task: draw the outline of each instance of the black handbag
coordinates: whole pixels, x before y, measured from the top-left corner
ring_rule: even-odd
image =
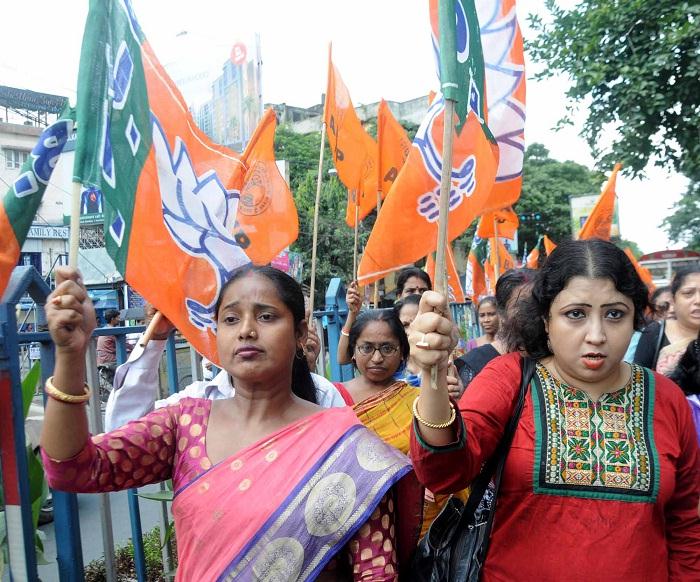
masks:
[[[505,463],[515,430],[520,418],[529,384],[535,369],[535,362],[529,358],[523,358],[520,390],[517,403],[503,436],[496,449],[472,484],[469,498],[464,505],[456,496],[450,498],[419,543],[412,559],[410,579],[415,582],[477,582],[486,557],[495,510],[496,500]]]

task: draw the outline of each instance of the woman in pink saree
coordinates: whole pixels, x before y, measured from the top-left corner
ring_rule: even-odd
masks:
[[[177,405],[155,411],[113,432],[90,437],[83,407],[85,349],[95,324],[93,308],[76,271],[61,269],[57,274],[57,288],[47,301],[47,317],[56,348],[55,374],[47,383],[48,402],[41,442],[49,484],[56,489],[80,492],[114,491],[173,478],[176,495],[173,505],[179,554],[178,580],[397,580],[403,549],[413,549],[417,517],[412,503],[399,512],[395,489],[411,470],[408,459],[363,427],[350,408],[322,409],[315,404],[315,391],[301,347],[306,337],[303,296],[296,281],[270,267],[244,267],[223,287],[217,306],[217,346],[221,365],[234,378],[235,396],[227,400],[182,399]]]

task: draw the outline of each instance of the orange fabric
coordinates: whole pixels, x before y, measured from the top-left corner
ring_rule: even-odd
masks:
[[[355,227],[355,205],[359,205],[359,221],[376,209],[377,199],[377,145],[373,138],[366,133],[355,111],[349,92],[332,60],[329,50],[329,61],[328,80],[324,116],[329,144],[338,177],[347,188],[349,194],[346,212],[346,223],[351,227]]]
[[[437,234],[444,111],[442,99],[438,99],[431,107],[417,134],[405,165],[388,193],[367,243],[358,271],[358,280],[363,286],[404,265],[415,262],[436,249]],[[487,138],[476,115],[471,112],[459,136],[454,132],[452,181],[448,233],[449,242],[460,235],[478,215],[503,205],[494,205],[490,197],[498,161],[498,146]]]
[[[598,238],[609,241],[610,237],[615,205],[616,192],[615,191],[617,174],[621,166],[620,164],[616,164],[610,177],[605,185],[597,202],[591,213],[586,220],[579,234],[578,238],[582,240],[593,238]]]
[[[461,284],[459,275],[457,270],[451,245],[449,243],[446,248],[446,254],[445,258],[447,274],[448,298],[450,302],[465,302],[465,295]],[[435,285],[437,281],[435,270],[435,257],[434,253],[430,253],[427,258],[426,265],[426,271]]]
[[[465,291],[474,303],[477,303],[480,298],[486,294],[487,287],[485,273],[483,264],[479,261],[472,248],[468,257]]]
[[[642,280],[648,288],[650,293],[651,293],[656,289],[656,285],[654,284],[652,276],[650,272],[647,268],[642,266],[637,260],[629,247],[628,247],[623,250],[632,263],[636,270],[638,274]]]
[[[517,214],[509,207],[486,213],[481,217],[479,223],[476,234],[479,238],[491,238],[496,236],[494,222],[498,222],[498,236],[503,238],[512,239],[514,238],[519,225],[519,220]]]
[[[251,260],[257,264],[267,264],[298,237],[298,213],[289,187],[276,166],[274,151],[274,140],[277,123],[275,112],[270,108],[265,113],[249,142],[242,156],[247,169],[241,191],[237,220],[251,241],[246,251]]]
[[[515,267],[515,262],[512,256],[504,244],[501,239],[492,238],[489,239],[490,251],[489,261],[494,271],[497,275],[493,282],[494,287],[498,277],[506,271]]]
[[[20,248],[13,229],[10,223],[3,204],[0,199],[0,300],[1,300],[10,278],[11,274],[19,259],[20,253]]]
[[[526,268],[536,269],[538,268],[538,264],[540,253],[539,247],[537,245],[528,255],[526,261]]]
[[[193,170],[199,175],[214,169],[225,188],[242,191],[237,218],[245,224],[237,234],[252,241],[243,251],[258,262],[267,263],[296,237],[296,220],[291,217],[291,199],[286,200],[278,187],[280,178],[271,151],[274,127],[269,112],[264,118],[243,158],[231,150],[213,143],[195,124],[179,91],[158,61],[148,42],[143,42],[142,50],[149,102],[153,112],[163,125],[170,148],[175,148],[177,136],[186,144]],[[140,176],[134,210],[125,279],[174,324],[198,351],[216,363],[218,359],[214,334],[208,329],[200,329],[191,322],[184,307],[186,296],[206,305],[215,299],[219,290],[214,270],[205,259],[186,254],[177,245],[164,223],[156,158],[152,147]],[[269,191],[263,195],[260,186],[264,181],[275,186],[274,194]],[[246,208],[258,209],[258,215]],[[253,250],[254,244],[265,245]]]
[[[405,130],[393,115],[386,101],[382,99],[379,106],[377,116],[378,171],[379,189],[383,196],[388,192],[405,162],[410,150],[411,143]]]
[[[543,241],[546,255],[549,256],[557,246],[547,235],[543,235]]]

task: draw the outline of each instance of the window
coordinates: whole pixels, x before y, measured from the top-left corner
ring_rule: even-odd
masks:
[[[29,151],[6,148],[3,148],[3,154],[5,158],[5,163],[7,168],[12,169],[20,169],[29,156]]]

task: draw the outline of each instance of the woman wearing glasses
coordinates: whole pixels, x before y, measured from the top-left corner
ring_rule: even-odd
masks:
[[[397,374],[406,364],[410,349],[406,333],[395,311],[388,310],[369,310],[361,313],[350,329],[349,336],[348,355],[359,373],[352,381],[334,384],[348,405],[352,406],[361,422],[386,442],[404,453],[409,451],[413,403],[420,391],[403,380],[395,380]],[[405,506],[422,516],[421,536],[425,533],[449,496],[434,496],[426,490],[421,507],[420,500],[422,489],[412,496],[417,501],[402,499],[401,510]]]

